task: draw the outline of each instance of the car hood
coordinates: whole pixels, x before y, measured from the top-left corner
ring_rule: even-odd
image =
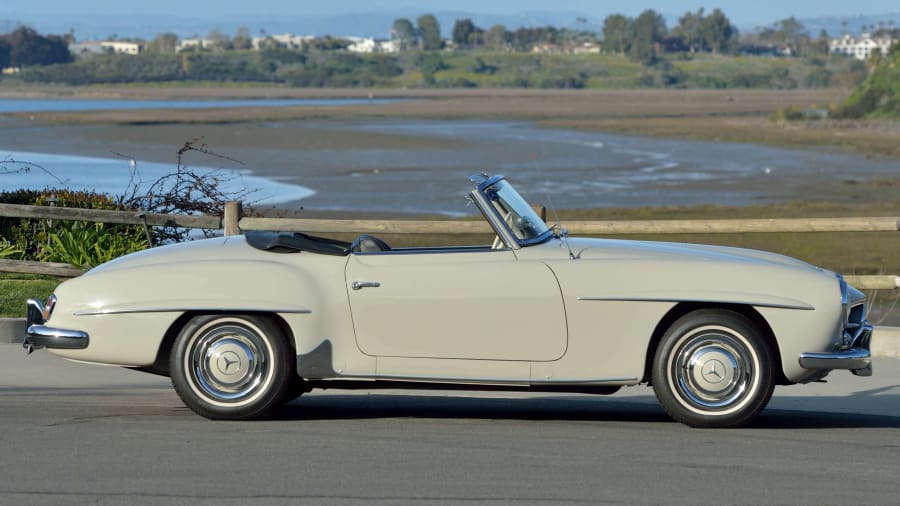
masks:
[[[569,261],[565,242],[558,241],[545,243],[545,250],[537,253],[557,275],[565,295],[581,300],[639,300],[713,302],[743,304],[762,307],[805,309],[809,310],[838,301],[837,292],[838,285],[835,274],[796,259],[776,254],[739,248],[646,241],[570,238],[567,245],[577,260]]]
[[[662,242],[581,238],[568,238],[569,247],[575,256],[582,259],[608,260],[625,259],[633,260],[646,259],[654,259],[670,261],[680,260],[738,264],[757,264],[786,267],[792,269],[829,272],[798,259],[769,252],[731,247]]]

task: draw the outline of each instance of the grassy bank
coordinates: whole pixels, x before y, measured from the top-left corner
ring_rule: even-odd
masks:
[[[307,51],[266,50],[260,51],[192,52],[177,54],[101,55],[77,59],[71,63],[27,67],[16,77],[28,83],[66,83],[76,85],[111,83],[192,83],[197,82],[266,83],[296,87],[393,88],[469,88],[622,89],[634,88],[779,89],[843,87],[857,85],[865,76],[866,66],[850,58],[779,58],[698,53],[668,53],[649,66],[634,62],[622,54],[539,54],[527,52],[487,51],[426,52],[408,51],[398,54],[360,54],[330,51]]]

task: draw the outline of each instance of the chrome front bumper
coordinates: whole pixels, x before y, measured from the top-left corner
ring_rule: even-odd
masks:
[[[26,333],[23,342],[23,347],[30,353],[35,349],[47,348],[52,349],[85,349],[89,343],[89,335],[84,331],[50,327],[43,325],[45,320],[44,313],[44,308],[40,301],[30,298],[27,302]]]
[[[872,376],[870,345],[873,327],[864,320],[856,329],[849,345],[841,347],[831,352],[805,352],[800,354],[799,359],[800,366],[807,369],[834,370],[848,370],[853,374],[859,376]]]

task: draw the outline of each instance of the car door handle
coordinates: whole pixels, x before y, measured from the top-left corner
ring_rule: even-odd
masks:
[[[359,290],[363,288],[371,288],[380,287],[380,282],[360,281],[353,281],[350,287],[354,290]]]

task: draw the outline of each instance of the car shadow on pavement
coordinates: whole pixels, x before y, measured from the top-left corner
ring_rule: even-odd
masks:
[[[761,415],[745,428],[750,429],[829,429],[852,428],[900,428],[900,417],[895,416],[858,413],[794,410],[767,409]]]
[[[330,420],[400,418],[529,420],[674,423],[652,397],[628,399],[573,397],[489,398],[449,396],[372,394],[368,395],[326,395],[304,396],[286,405],[272,415],[269,420]],[[802,403],[803,409],[768,408],[746,428],[753,429],[887,428],[900,428],[900,416],[846,412],[830,410],[829,406],[840,406],[848,397],[801,398],[796,398],[796,403]],[[876,402],[898,402],[895,396],[884,396]],[[794,404],[793,398],[782,398],[780,404]]]
[[[326,395],[304,396],[284,406],[273,414],[272,418],[286,420],[328,420],[394,418],[544,420],[628,421],[633,422],[672,422],[663,410],[655,403],[581,397],[494,398],[453,396],[376,394],[368,395],[339,395]]]

